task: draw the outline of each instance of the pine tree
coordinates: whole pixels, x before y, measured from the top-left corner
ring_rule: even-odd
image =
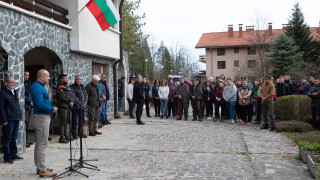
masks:
[[[299,3],[297,2],[292,10],[292,14],[289,20],[288,25],[289,25],[286,29],[286,30],[285,34],[290,37],[294,39],[296,45],[299,46],[299,52],[303,53],[303,59],[305,62],[309,62],[316,61],[316,54],[313,39],[311,35],[310,29],[308,25],[305,23],[304,16],[301,10]]]
[[[160,69],[160,79],[166,79],[167,75],[171,74],[171,70],[173,70],[173,62],[171,56],[171,55],[168,49],[164,44],[162,41],[158,50],[159,59],[161,64]]]
[[[273,76],[278,77],[287,74],[288,71],[292,68],[296,66],[298,61],[302,58],[302,54],[303,53],[299,52],[299,46],[295,45],[295,43],[294,39],[283,34],[281,34],[275,39],[275,43],[270,45],[270,50],[273,51],[273,54],[269,56],[273,58],[271,60],[273,68],[272,72]]]

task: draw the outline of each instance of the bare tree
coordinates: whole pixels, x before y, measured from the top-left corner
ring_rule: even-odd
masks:
[[[270,73],[270,71],[266,65],[268,60],[269,59],[267,55],[269,52],[268,46],[272,41],[274,37],[273,33],[272,32],[272,23],[267,23],[267,18],[257,15],[256,18],[255,26],[254,27],[255,31],[253,31],[251,35],[247,39],[250,44],[250,49],[251,47],[253,51],[256,51],[257,56],[256,63],[251,65],[251,69],[247,69],[247,71],[254,71],[255,76],[258,77],[262,77]]]
[[[194,76],[198,74],[199,70],[198,62],[196,58],[194,58],[190,50],[184,46],[178,41],[175,44],[174,42],[171,48],[170,49],[170,53],[173,61],[174,71],[173,69],[173,74],[179,74],[184,75],[189,77],[189,78]]]

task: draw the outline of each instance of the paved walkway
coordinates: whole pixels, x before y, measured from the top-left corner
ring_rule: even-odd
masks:
[[[88,174],[90,179],[102,180],[107,179],[128,179],[133,180],[148,179],[190,179],[194,180],[203,179],[233,179],[290,180],[313,179],[305,164],[295,159],[299,149],[291,145],[290,141],[284,138],[281,134],[264,130],[260,130],[258,126],[241,126],[237,124],[232,125],[225,122],[218,122],[206,121],[201,122],[179,121],[173,119],[145,118],[146,125],[142,126],[135,125],[134,121],[126,118],[112,121],[112,125],[106,126],[102,129],[103,135],[87,138],[86,143],[88,147],[88,159],[99,158],[99,162],[88,162],[101,168],[99,172],[81,168],[82,173]],[[27,153],[23,154],[24,160],[16,162],[12,165],[0,163],[0,177],[5,180],[28,179],[38,179],[33,161],[32,146]],[[65,167],[69,165],[68,159],[69,157],[68,144],[51,143],[47,151],[47,163],[59,173],[63,172]],[[72,175],[63,179],[87,179],[82,176]],[[73,145],[77,145],[74,140]]]

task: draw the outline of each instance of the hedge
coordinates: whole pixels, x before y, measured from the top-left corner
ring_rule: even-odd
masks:
[[[307,121],[309,117],[310,119],[311,113],[311,100],[308,96],[302,95],[288,95],[290,96],[285,96],[277,98],[274,104],[274,113],[277,119],[281,120],[285,120],[289,121],[293,120],[302,121]]]
[[[275,130],[279,132],[308,132],[313,130],[312,126],[309,124],[304,122],[298,121],[279,121],[275,123]]]

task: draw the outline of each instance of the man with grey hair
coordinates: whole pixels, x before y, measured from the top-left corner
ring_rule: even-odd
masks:
[[[37,72],[37,81],[32,85],[30,93],[31,93],[31,97],[34,107],[33,122],[35,131],[35,135],[36,139],[34,153],[34,161],[37,168],[37,173],[42,177],[52,177],[56,175],[51,168],[47,168],[45,164],[45,151],[48,144],[49,131],[50,121],[50,116],[52,112],[55,113],[59,109],[56,107],[52,107],[47,90],[44,88],[45,84],[48,84],[50,79],[50,73],[46,70],[42,69]]]
[[[88,96],[85,88],[82,83],[82,78],[80,75],[76,75],[74,84],[71,85],[70,88],[73,89],[74,95],[77,100],[78,101],[75,101],[80,103],[75,103],[73,107],[72,108],[72,134],[74,139],[78,139],[78,135],[82,138],[85,138],[82,129],[83,131],[83,127],[85,116],[85,108],[88,100]],[[78,128],[78,134],[77,132],[77,126]]]
[[[137,104],[136,115],[136,122],[138,125],[142,125],[146,124],[141,121],[141,120],[143,104],[144,104],[145,94],[144,89],[142,83],[142,78],[140,75],[137,77],[137,81],[134,84],[133,95],[133,99],[136,103]]]
[[[18,93],[14,88],[15,80],[11,77],[9,76],[5,78],[5,87],[2,87],[0,94],[0,117],[2,121],[3,125],[3,140],[2,145],[3,143],[4,162],[12,164],[14,159],[15,160],[20,160],[24,158],[18,156],[17,153],[17,145],[16,141],[18,136],[19,128],[19,122],[22,118],[22,114],[20,108]]]
[[[98,117],[100,113],[100,110],[101,102],[103,99],[102,95],[101,97],[101,92],[98,86],[98,83],[100,79],[98,75],[93,75],[92,80],[89,84],[87,84],[85,88],[87,92],[88,96],[88,105],[91,109],[91,111],[89,113],[89,119],[88,123],[89,129],[89,134],[90,136],[94,136],[102,134],[102,133],[97,131],[98,123]]]

